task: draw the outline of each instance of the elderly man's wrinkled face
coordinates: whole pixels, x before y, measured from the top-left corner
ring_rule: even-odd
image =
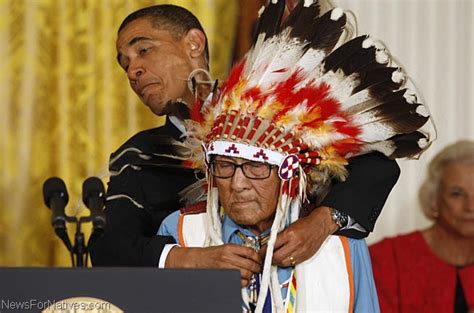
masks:
[[[439,213],[437,223],[449,231],[463,237],[474,238],[474,163],[466,164],[459,163],[447,165],[443,171],[435,205]]]
[[[272,168],[269,177],[264,179],[252,179],[245,176],[241,168],[236,168],[233,176],[229,178],[214,178],[214,182],[218,189],[220,202],[226,213],[232,220],[238,224],[246,226],[255,233],[259,234],[271,227],[278,203],[280,183],[276,168]],[[242,164],[250,161],[240,158],[217,156],[213,162],[230,162],[236,164]],[[254,173],[259,173],[260,169],[256,168]],[[254,163],[257,167],[259,162]]]

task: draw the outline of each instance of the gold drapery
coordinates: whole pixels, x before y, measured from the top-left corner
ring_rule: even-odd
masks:
[[[198,0],[168,1],[132,0],[0,0],[0,163],[2,170],[0,181],[0,266],[70,266],[70,260],[63,245],[54,235],[50,222],[51,213],[42,202],[42,184],[48,176],[60,176],[67,183],[70,199],[67,212],[71,214],[84,214],[81,199],[82,182],[87,176],[97,175],[108,181],[107,164],[109,154],[128,138],[139,130],[153,127],[163,122],[143,106],[130,89],[125,75],[116,63],[115,41],[117,28],[125,16],[138,8],[161,3],[172,3],[189,8],[200,20],[209,37],[213,76],[224,78],[230,65],[237,15],[237,0]]]

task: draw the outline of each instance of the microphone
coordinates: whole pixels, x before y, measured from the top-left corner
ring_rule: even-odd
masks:
[[[99,178],[95,177],[88,177],[84,182],[82,187],[82,191],[83,201],[86,206],[91,212],[91,218],[93,225],[94,231],[102,232],[105,227],[106,223],[105,215],[103,210],[105,203],[105,190],[102,182]]]
[[[65,208],[67,204],[69,199],[65,183],[64,184],[63,180],[57,177],[51,177],[44,182],[43,187],[43,197],[45,205],[52,210],[52,217],[51,221],[52,225],[55,230],[56,234],[60,237],[70,252],[72,250],[72,246],[68,237],[66,229],[66,224],[67,218],[65,212]]]
[[[69,199],[66,186],[61,178],[55,177],[51,177],[44,182],[43,187],[43,196],[45,205],[52,210],[52,224],[55,229],[60,228],[66,228],[66,216],[64,211]]]

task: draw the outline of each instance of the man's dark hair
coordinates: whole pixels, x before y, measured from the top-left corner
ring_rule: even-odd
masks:
[[[202,26],[197,18],[188,10],[179,6],[166,4],[167,5],[156,5],[140,9],[127,16],[121,24],[118,30],[119,33],[126,25],[135,20],[144,17],[149,18],[154,28],[168,30],[175,39],[181,39],[190,29],[197,29],[203,32],[205,36],[205,61],[208,62],[209,56],[207,36]]]

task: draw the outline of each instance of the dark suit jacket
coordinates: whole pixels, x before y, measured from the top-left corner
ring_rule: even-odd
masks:
[[[163,219],[170,213],[180,208],[178,192],[196,180],[194,172],[189,170],[171,170],[152,165],[137,153],[137,149],[150,155],[157,150],[157,137],[167,135],[179,139],[181,134],[167,118],[166,124],[161,127],[144,131],[135,135],[111,155],[110,171],[120,174],[111,176],[107,192],[108,199],[105,212],[108,221],[103,235],[99,237],[92,237],[89,244],[93,266],[157,266],[164,244],[173,242],[172,237],[156,236],[157,231]],[[338,209],[347,213],[366,229],[371,232],[391,189],[398,178],[400,171],[395,161],[389,160],[381,154],[374,153],[353,158],[349,166],[349,178],[343,183],[334,183],[331,190],[321,204]],[[368,234],[353,230],[341,231],[341,234],[356,238],[363,238]]]

